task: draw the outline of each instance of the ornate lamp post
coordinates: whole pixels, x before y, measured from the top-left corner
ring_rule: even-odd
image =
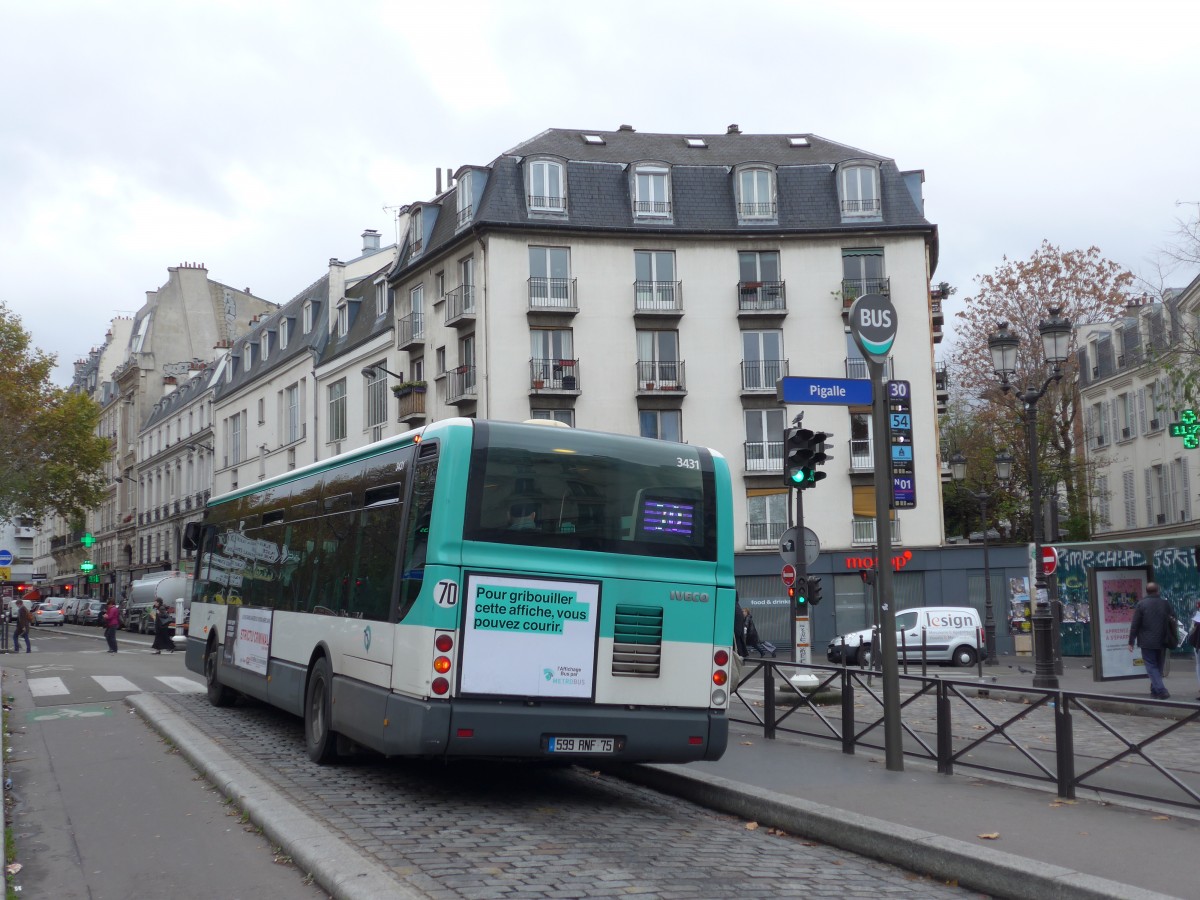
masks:
[[[1039,389],[1029,384],[1022,391],[1009,382],[1015,374],[1019,337],[1009,332],[1007,323],[998,323],[997,332],[989,337],[988,346],[1002,390],[1014,393],[1024,406],[1029,454],[1030,499],[1034,541],[1035,579],[1036,598],[1033,609],[1033,623],[1035,662],[1034,687],[1055,689],[1059,687],[1053,656],[1053,621],[1046,589],[1046,578],[1042,561],[1043,525],[1038,464],[1037,404],[1051,384],[1062,379],[1061,364],[1067,360],[1072,324],[1060,315],[1060,308],[1050,308],[1050,317],[1039,324],[1045,362],[1052,366],[1052,370]]]
[[[980,517],[983,536],[983,565],[985,585],[985,665],[998,665],[996,647],[996,626],[991,589],[987,508],[987,503],[994,495],[996,491],[987,491],[977,492],[964,488],[967,494],[980,503]],[[1006,452],[1000,452],[995,458],[997,480],[1003,485],[1007,484],[1011,476],[1013,457]],[[966,477],[967,457],[960,452],[956,452],[950,459],[952,475],[955,482],[962,483]]]

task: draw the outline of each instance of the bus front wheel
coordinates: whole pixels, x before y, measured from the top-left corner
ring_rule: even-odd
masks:
[[[322,656],[313,665],[307,688],[305,707],[305,739],[308,756],[314,763],[325,764],[335,761],[337,757],[337,734],[332,729],[330,724],[332,701],[331,672],[328,661]]]
[[[232,706],[235,700],[234,692],[220,683],[217,670],[218,662],[218,650],[215,641],[209,644],[205,657],[205,679],[207,691],[207,696],[211,704],[218,707]]]

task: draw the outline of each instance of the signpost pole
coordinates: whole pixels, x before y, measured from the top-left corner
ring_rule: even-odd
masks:
[[[797,590],[807,593],[807,563],[804,537],[805,533],[803,503],[803,491],[798,488],[795,490],[796,500],[796,527],[801,539],[795,542],[796,546],[794,565],[797,573],[796,580]],[[812,661],[807,658],[808,640],[808,615],[801,615],[793,602],[791,613],[792,622],[793,662],[807,664]],[[800,637],[804,637],[805,653],[801,654]],[[807,596],[803,612],[807,614]]]

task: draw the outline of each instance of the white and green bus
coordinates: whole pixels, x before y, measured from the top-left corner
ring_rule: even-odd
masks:
[[[687,761],[720,758],[726,747],[734,594],[730,472],[723,456],[703,447],[583,430],[460,418],[443,421],[212,499],[202,522],[188,532],[197,554],[187,646],[187,666],[205,677],[210,702],[226,706],[242,693],[303,717],[308,755],[326,763],[357,744],[389,755],[423,757],[568,758],[601,755],[625,761]]]

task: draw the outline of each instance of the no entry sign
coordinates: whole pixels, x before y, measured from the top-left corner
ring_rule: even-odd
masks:
[[[786,587],[790,587],[795,583],[797,576],[797,571],[794,565],[790,564],[787,564],[783,566],[781,575],[783,583]]]
[[[1053,546],[1045,546],[1042,550],[1042,563],[1045,576],[1055,574],[1058,562],[1058,552]]]

